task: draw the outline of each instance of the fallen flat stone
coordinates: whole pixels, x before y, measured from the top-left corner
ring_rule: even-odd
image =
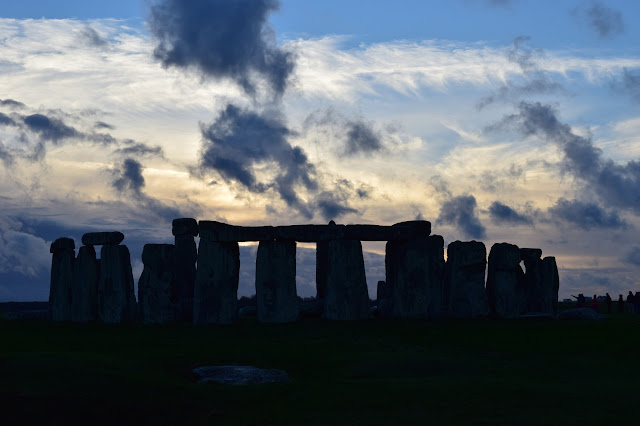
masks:
[[[98,320],[98,289],[100,276],[99,265],[94,247],[89,245],[80,247],[74,267],[74,278],[72,288],[72,321],[77,322],[90,322]]]
[[[75,243],[73,239],[69,238],[63,238],[59,238],[52,243],[50,247],[50,253],[54,254],[60,251],[69,249],[71,250],[75,250]]]
[[[85,245],[117,245],[121,243],[124,239],[124,234],[117,231],[111,232],[97,232],[85,233],[82,237],[82,243]]]
[[[238,366],[230,365],[228,366],[206,366],[195,368],[192,371],[199,376],[199,383],[213,382],[222,384],[235,385],[262,384],[268,383],[285,382],[291,381],[288,375],[284,370],[268,369],[262,369],[250,366]]]
[[[185,235],[198,236],[199,232],[199,226],[196,220],[192,218],[177,218],[172,221],[172,234],[175,236],[181,235]]]
[[[449,244],[447,251],[447,260],[445,268],[444,289],[447,315],[456,318],[471,318],[488,316],[488,302],[485,287],[486,255],[486,248],[482,242],[472,241],[466,242],[456,241]]]

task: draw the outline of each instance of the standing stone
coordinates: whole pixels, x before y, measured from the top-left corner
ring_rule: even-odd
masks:
[[[100,265],[96,255],[96,251],[92,245],[86,245],[79,248],[77,259],[75,262],[72,292],[73,307],[72,308],[72,321],[77,322],[90,322],[98,320],[99,316],[98,307],[98,289],[100,277]]]
[[[386,281],[391,293],[391,316],[399,318],[424,318],[441,315],[442,295],[442,281],[444,261],[443,250],[444,243],[442,236],[433,236],[403,241],[389,241],[386,245],[385,265],[386,269]]]
[[[296,291],[296,241],[271,241],[260,241],[257,252],[255,281],[258,321],[263,322],[278,323],[293,322],[298,318],[299,312],[298,301]]]
[[[107,323],[117,323],[133,321],[136,317],[137,308],[134,293],[134,283],[131,266],[130,253],[126,245],[103,245],[101,249],[100,270],[100,278],[98,290],[99,315],[102,322]]]
[[[328,245],[329,241],[318,241],[316,244],[316,299],[324,299],[326,293],[327,279],[327,272],[329,260],[328,255]]]
[[[504,243],[496,243],[492,247],[489,255],[487,285],[487,293],[489,304],[490,312],[496,316],[502,318],[514,318],[524,313],[526,306],[526,298],[524,278],[524,273],[520,265],[521,256],[519,248],[515,245]]]
[[[213,242],[201,237],[198,252],[197,269],[194,293],[194,323],[199,324],[215,323],[220,324],[228,324],[235,321],[237,313],[237,295],[240,263],[238,242]]]
[[[138,303],[141,321],[148,324],[153,323],[159,324],[177,321],[179,317],[180,303],[174,267],[174,258],[175,246],[170,244],[145,244],[143,249],[142,258],[144,268],[138,283]]]
[[[541,263],[542,291],[544,295],[543,304],[542,306],[545,312],[557,314],[558,308],[559,275],[555,257],[549,256],[542,259]]]
[[[485,244],[475,241],[466,242],[456,241],[449,244],[447,250],[447,260],[445,270],[445,301],[447,308],[448,316],[456,318],[470,318],[488,316],[488,304],[485,286],[486,254]]]
[[[67,238],[59,238],[52,243],[49,252],[53,254],[52,259],[50,285],[49,306],[52,320],[57,321],[70,321],[72,318],[72,291],[75,257],[75,244],[73,239]]]
[[[378,281],[377,286],[377,308],[378,316],[383,317],[391,317],[391,302],[392,294],[390,288],[385,281]]]
[[[525,265],[524,286],[526,305],[525,311],[532,313],[551,313],[551,306],[546,307],[542,276],[541,265],[542,260],[541,258],[542,250],[534,248],[521,248],[520,251],[521,258]]]
[[[179,319],[188,322],[193,322],[193,308],[194,290],[196,275],[197,249],[194,237],[198,236],[199,232],[198,224],[195,219],[187,218],[179,218],[172,221],[172,232],[175,237],[175,249],[174,253],[175,269],[175,273],[174,277],[177,287],[177,294],[180,310]]]
[[[351,320],[366,319],[372,317],[369,305],[369,301],[361,242],[357,240],[330,240],[327,247],[328,255],[326,286],[326,292],[324,300],[324,318],[334,320]]]

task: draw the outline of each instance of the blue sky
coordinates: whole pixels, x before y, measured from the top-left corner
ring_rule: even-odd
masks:
[[[522,0],[394,1],[280,1],[256,0],[253,8],[227,19],[230,2],[161,2],[22,1],[0,3],[0,251],[0,301],[47,299],[49,243],[60,235],[79,239],[83,232],[115,228],[126,233],[137,277],[141,271],[140,254],[144,242],[170,242],[170,219],[182,215],[248,225],[339,222],[388,224],[416,218],[431,220],[434,234],[444,235],[445,242],[476,239],[488,245],[504,241],[543,249],[543,256],[556,256],[560,269],[562,298],[571,294],[640,291],[640,227],[640,33],[633,18],[640,15],[640,3],[628,1],[526,1]],[[382,276],[383,244],[367,244],[370,290]],[[299,290],[302,295],[312,294],[312,255],[299,255]],[[240,294],[251,293],[250,270],[244,270]],[[251,247],[246,247],[244,265],[251,263]],[[181,16],[180,24],[172,27],[170,17]],[[190,16],[195,3],[204,8]]]

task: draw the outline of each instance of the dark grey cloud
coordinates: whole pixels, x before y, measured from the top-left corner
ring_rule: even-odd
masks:
[[[509,206],[498,201],[494,201],[489,208],[489,213],[491,218],[494,223],[499,224],[526,225],[533,225],[533,217],[527,213],[521,213]]]
[[[65,124],[62,120],[53,117],[49,117],[42,114],[33,114],[28,116],[24,117],[23,121],[27,128],[31,131],[38,134],[43,139],[57,144],[64,139],[77,138],[82,135],[74,128]]]
[[[236,1],[218,0],[159,0],[152,3],[148,24],[151,32],[158,42],[153,55],[162,62],[163,66],[194,69],[206,76],[231,79],[238,84],[250,95],[254,95],[258,85],[255,76],[259,75],[264,78],[274,93],[281,95],[285,90],[294,66],[293,54],[280,49],[277,45],[274,33],[267,20],[270,13],[279,9],[278,0],[240,0]]]
[[[348,200],[344,193],[324,191],[316,196],[313,203],[315,207],[320,213],[325,220],[335,219],[346,214],[353,213],[358,213],[358,210],[351,207],[349,207]]]
[[[0,113],[0,126],[14,126],[17,124],[16,123],[13,118],[1,112]]]
[[[143,167],[137,160],[130,158],[126,158],[123,162],[120,168],[118,168],[113,171],[114,175],[114,180],[112,181],[112,185],[118,192],[123,193],[130,192],[140,196],[145,185],[145,180],[142,174]]]
[[[525,97],[533,95],[558,93],[564,91],[563,86],[552,79],[550,75],[538,66],[538,60],[544,56],[544,52],[540,49],[534,49],[528,46],[529,36],[520,36],[515,38],[512,45],[507,51],[506,56],[509,61],[516,64],[521,68],[523,75],[517,79],[510,79],[493,93],[481,99],[477,106],[479,110],[495,102],[510,102]]]
[[[585,2],[573,10],[572,14],[595,30],[599,37],[604,38],[613,37],[614,35],[623,34],[625,30],[624,24],[621,12],[604,4],[603,2],[597,1]]]
[[[16,109],[21,109],[26,107],[24,103],[11,99],[0,99],[0,106],[11,107],[9,108]]]
[[[79,32],[79,36],[82,41],[87,44],[94,47],[104,47],[108,45],[108,41],[101,36],[93,27],[87,26],[83,30]]]
[[[466,194],[453,197],[445,201],[441,206],[437,221],[441,223],[457,226],[467,237],[480,239],[486,237],[486,232],[485,228],[480,221],[477,215],[477,202],[473,195]]]
[[[635,265],[640,266],[640,246],[633,246],[629,252],[627,254],[624,260],[628,263]]]
[[[574,133],[569,125],[563,123],[557,118],[557,114],[553,107],[539,103],[521,102],[518,106],[519,113],[506,116],[498,123],[488,128],[492,130],[508,127],[514,128],[525,136],[540,136],[557,144],[563,153],[563,160],[562,165],[564,173],[570,173],[585,184],[583,189],[591,192],[609,207],[615,208],[629,209],[640,214],[640,161],[630,161],[625,164],[619,164],[609,159],[603,158],[601,150],[593,145],[591,138],[581,136]]]
[[[1,140],[0,143],[0,160],[3,162],[5,167],[8,167],[14,164],[14,157],[12,153],[6,148],[2,142]]]
[[[585,230],[589,230],[593,228],[616,229],[625,229],[629,225],[614,211],[607,211],[595,203],[575,200],[568,200],[564,198],[559,198],[554,206],[550,207],[548,211],[553,219],[570,223],[576,225],[580,228]]]
[[[229,104],[211,125],[201,125],[202,139],[202,147],[198,169],[200,175],[210,171],[215,171],[228,183],[237,183],[251,192],[263,193],[270,189],[274,189],[286,203],[307,217],[311,217],[312,213],[301,198],[297,195],[297,186],[301,186],[314,192],[318,187],[315,168],[301,148],[292,146],[287,138],[292,134],[278,115],[261,114]],[[268,166],[277,173],[276,178],[268,182],[261,182],[256,171],[261,166]]]
[[[382,150],[383,146],[380,134],[374,130],[371,123],[361,120],[359,121],[349,121],[347,124],[346,139],[346,153],[350,155],[361,153],[368,154]]]
[[[96,121],[94,125],[94,128],[99,129],[115,130],[115,126],[112,125],[104,122],[102,121]]]
[[[137,157],[152,156],[162,158],[164,158],[164,150],[159,146],[150,146],[144,143],[137,142],[130,140],[122,142],[121,148],[114,150],[114,154],[125,156],[133,156]]]

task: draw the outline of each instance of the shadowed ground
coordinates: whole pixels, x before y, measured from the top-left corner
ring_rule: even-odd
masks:
[[[250,318],[229,326],[139,326],[53,323],[42,321],[0,321],[0,424],[66,424],[83,421],[87,424],[442,424],[634,424],[636,419],[637,390],[640,378],[637,362],[640,352],[638,317],[615,314],[611,319],[584,322],[536,321],[399,321],[331,322],[309,319],[293,324],[258,324]],[[291,378],[289,383],[237,386],[197,384],[191,371],[195,366],[228,364],[249,365],[286,370]]]

